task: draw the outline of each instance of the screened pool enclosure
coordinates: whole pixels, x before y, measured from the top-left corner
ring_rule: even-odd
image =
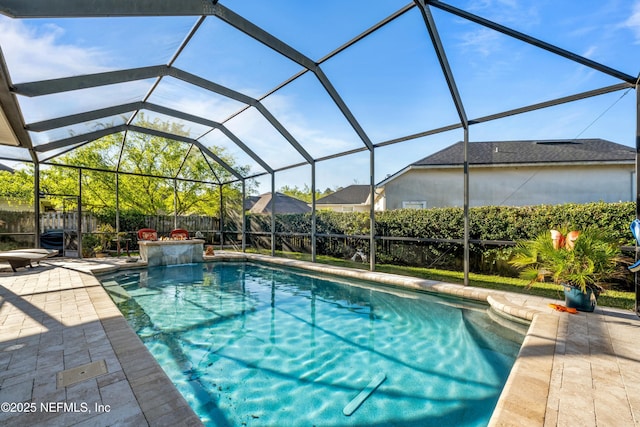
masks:
[[[464,141],[465,151],[459,169],[465,188],[459,199],[466,219],[463,244],[465,278],[469,270],[469,181],[467,147],[470,140],[577,138],[585,133],[602,138],[608,129],[623,129],[630,145],[638,144],[637,45],[620,34],[619,29],[595,28],[591,34],[608,34],[606,43],[594,35],[580,37],[578,22],[587,22],[595,11],[568,5],[537,5],[558,12],[531,15],[510,5],[464,1],[310,1],[239,2],[208,0],[131,1],[127,0],[0,0],[0,45],[2,56],[0,67],[0,162],[31,164],[34,172],[34,200],[46,193],[39,181],[41,170],[58,166],[78,170],[78,194],[66,195],[81,202],[73,208],[82,211],[83,174],[107,174],[117,183],[122,176],[151,176],[174,183],[176,193],[182,183],[194,181],[219,190],[220,225],[226,216],[237,218],[235,234],[245,250],[247,231],[243,203],[225,201],[225,186],[240,188],[244,200],[251,190],[274,193],[284,185],[308,186],[312,194],[310,225],[311,259],[315,262],[318,234],[316,227],[316,190],[336,186],[336,176],[343,175],[340,187],[356,182],[370,186],[369,235],[359,237],[367,243],[370,269],[375,269],[375,214],[376,184],[398,169],[453,142]],[[173,152],[182,158],[173,169],[140,170],[131,156],[131,140],[142,134],[171,142]],[[104,165],[61,162],[66,154],[92,144],[104,144]],[[628,44],[627,56],[607,56],[605,43]],[[271,226],[267,237],[275,254],[277,202],[271,208]],[[33,203],[35,245],[40,244],[40,203]],[[204,159],[208,169],[195,180],[189,159]],[[541,23],[541,15],[558,17]],[[117,189],[111,197],[120,205]]]

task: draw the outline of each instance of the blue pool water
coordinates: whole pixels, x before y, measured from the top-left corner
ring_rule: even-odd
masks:
[[[310,276],[305,273],[242,263],[207,263],[150,268],[146,270],[124,272],[101,279],[103,284],[133,328],[205,424],[212,426],[387,426],[481,426],[487,424],[522,342],[522,331],[499,327],[488,318],[486,306],[356,282],[354,287],[337,279]],[[387,377],[350,417],[342,411],[380,373]]]

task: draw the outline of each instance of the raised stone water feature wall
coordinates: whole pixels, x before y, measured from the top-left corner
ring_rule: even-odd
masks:
[[[183,264],[198,262],[203,262],[203,250],[204,240],[200,239],[192,239],[188,240],[172,240],[150,241],[139,241],[140,255],[142,260],[147,262],[148,266]]]

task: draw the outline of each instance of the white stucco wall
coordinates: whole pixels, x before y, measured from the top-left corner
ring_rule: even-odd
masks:
[[[583,203],[596,201],[613,202],[634,200],[634,165],[559,165],[558,166],[486,167],[470,167],[469,176],[470,185],[469,190],[470,206],[497,205],[521,206],[542,204]],[[450,169],[412,169],[385,184],[384,188],[386,209],[398,209],[403,207],[403,201],[426,201],[426,207],[463,206],[463,176],[461,168]]]
[[[316,204],[316,210],[330,210],[338,212],[368,212],[370,209],[369,205],[357,204],[358,205],[352,204]]]

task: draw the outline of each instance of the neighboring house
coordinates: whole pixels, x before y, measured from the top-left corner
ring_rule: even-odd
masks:
[[[490,142],[469,142],[468,147],[469,171],[469,206],[500,205],[521,206],[542,204],[583,203],[596,201],[613,202],[635,200],[635,149],[601,139],[580,139],[574,140],[512,141]],[[377,185],[382,191],[383,203],[386,209],[463,206],[463,142],[458,142],[399,171]]]
[[[276,192],[275,205],[275,214],[284,213],[303,213],[310,212],[311,208],[304,201]],[[248,211],[251,213],[270,214],[272,211],[272,193],[263,193]]]
[[[369,211],[371,206],[370,197],[370,185],[351,185],[328,195],[316,200],[316,209],[326,209],[341,212],[358,212]]]
[[[244,211],[248,211],[260,200],[261,196],[248,196],[245,198],[244,205]]]

